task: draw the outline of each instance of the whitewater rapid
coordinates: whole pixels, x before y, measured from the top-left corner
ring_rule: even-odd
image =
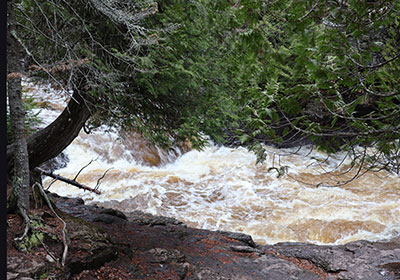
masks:
[[[166,152],[152,146],[134,132],[121,137],[117,132],[106,133],[101,128],[91,134],[81,133],[64,152],[69,159],[68,165],[55,173],[73,179],[82,167],[93,161],[78,177],[77,181],[91,187],[96,186],[99,179],[107,171],[99,186],[100,195],[85,191],[58,181],[53,183],[49,190],[63,196],[80,197],[87,203],[97,204],[127,212],[141,210],[152,214],[174,217],[193,227],[215,230],[239,231],[251,235],[256,242],[270,244],[286,241],[311,242],[317,244],[342,244],[359,239],[376,240],[400,236],[400,176],[383,171],[367,174],[339,188],[330,186],[351,178],[357,170],[346,171],[351,165],[351,160],[344,152],[329,156],[308,146],[300,149],[279,149],[267,147],[267,160],[262,164],[256,164],[256,156],[244,148],[230,148],[211,144],[202,151],[191,150],[185,153],[179,149]],[[40,112],[46,125],[61,112],[67,98],[60,98],[60,92],[44,85],[39,86],[26,82],[24,92],[46,100],[48,106]],[[43,182],[46,188],[53,179],[47,177]]]

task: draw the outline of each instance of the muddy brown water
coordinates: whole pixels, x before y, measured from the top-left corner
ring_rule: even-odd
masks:
[[[122,137],[114,132],[106,133],[101,129],[89,135],[82,132],[65,151],[69,159],[68,165],[56,173],[73,179],[78,171],[91,160],[96,160],[81,172],[77,181],[92,187],[96,186],[98,179],[109,169],[99,188],[101,195],[83,191],[61,182],[54,182],[49,190],[64,196],[82,197],[86,203],[94,203],[124,211],[142,210],[153,214],[174,217],[193,227],[234,231],[250,234],[256,242],[263,244],[290,241],[310,242],[317,244],[341,244],[360,239],[375,240],[400,236],[400,176],[385,171],[369,173],[341,187],[327,187],[350,179],[357,170],[348,171],[352,161],[344,152],[329,156],[310,147],[283,150],[267,147],[267,160],[262,164],[256,164],[256,156],[243,148],[218,147],[211,144],[202,151],[191,150],[185,153],[179,148],[164,151],[149,144],[136,133],[132,132]],[[25,94],[31,94],[40,101],[44,99],[52,105],[40,112],[46,124],[56,117],[64,102],[59,92],[51,88],[25,83]],[[45,187],[52,179],[45,179]],[[278,171],[286,171],[280,177]]]

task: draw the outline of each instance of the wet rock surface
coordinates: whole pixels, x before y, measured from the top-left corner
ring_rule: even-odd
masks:
[[[188,227],[175,219],[155,216],[138,211],[127,213],[95,206],[86,206],[81,199],[69,199],[52,195],[54,201],[59,209],[73,216],[68,222],[76,225],[71,234],[71,250],[80,250],[80,254],[70,253],[75,257],[68,260],[66,276],[72,279],[241,279],[270,279],[274,280],[285,279],[348,279],[379,280],[400,279],[400,238],[385,242],[358,241],[338,246],[322,246],[300,243],[280,243],[273,245],[262,246],[254,243],[250,236],[240,233],[202,230]],[[14,269],[8,273],[19,273]],[[23,277],[30,277],[27,273]]]
[[[275,244],[274,246],[264,246],[264,248],[274,250],[282,256],[307,260],[318,266],[328,273],[334,275],[339,279],[400,279],[400,273],[398,260],[400,256],[400,239],[395,239],[387,242],[380,242],[358,241],[336,246],[323,246],[288,243]]]
[[[69,258],[67,259],[65,272],[66,278],[68,278],[73,275],[77,274],[86,269],[96,269],[102,266],[104,263],[117,258],[118,252],[121,248],[109,235],[109,234],[100,227],[92,224],[82,219],[71,216],[64,216],[63,219],[67,224],[67,228],[69,236]]]
[[[40,168],[49,172],[53,172],[57,170],[58,169],[66,167],[69,161],[69,159],[67,155],[63,152],[61,152],[58,156],[47,161],[40,166]]]
[[[7,260],[7,278],[8,280],[19,279],[34,279],[29,276],[37,275],[41,273],[41,271],[45,270],[46,265],[47,264],[38,262],[35,260],[29,260],[28,258],[24,258],[22,259],[18,257],[8,257]]]

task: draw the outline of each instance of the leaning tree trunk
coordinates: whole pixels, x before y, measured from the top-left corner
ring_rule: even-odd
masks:
[[[21,62],[22,54],[20,46],[16,36],[16,20],[12,1],[7,1],[8,15],[7,50],[7,91],[10,113],[10,117],[14,140],[14,159],[13,164],[9,167],[13,170],[11,179],[12,183],[12,190],[9,202],[8,209],[12,211],[17,210],[24,218],[26,222],[30,222],[26,212],[29,210],[29,195],[30,191],[29,187],[29,165],[27,145],[25,130],[25,112],[22,100],[21,83],[22,73],[22,67]]]
[[[89,95],[83,91],[75,90],[67,106],[57,119],[55,120],[49,125],[28,138],[28,148],[30,169],[32,170],[48,160],[54,158],[64,150],[78,135],[85,123],[91,115],[91,111],[89,107],[90,99]],[[12,164],[16,159],[16,147],[15,142],[7,146],[7,158],[8,169],[9,171]]]

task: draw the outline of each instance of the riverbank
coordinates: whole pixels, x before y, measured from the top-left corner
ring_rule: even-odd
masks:
[[[151,215],[140,211],[125,213],[114,210],[96,206],[85,205],[82,199],[61,197],[50,194],[67,224],[69,236],[68,258],[65,267],[59,266],[50,255],[60,258],[63,250],[60,233],[62,228],[61,222],[46,208],[35,210],[34,215],[43,222],[43,228],[48,234],[39,246],[32,248],[29,253],[18,252],[12,239],[13,235],[22,231],[21,222],[18,216],[8,216],[7,271],[8,279],[169,279],[311,279],[360,279],[367,280],[400,279],[400,238],[380,242],[358,241],[336,246],[320,246],[302,243],[282,243],[262,246],[255,243],[249,235],[238,233],[202,230],[188,227],[179,221],[172,218]]]

